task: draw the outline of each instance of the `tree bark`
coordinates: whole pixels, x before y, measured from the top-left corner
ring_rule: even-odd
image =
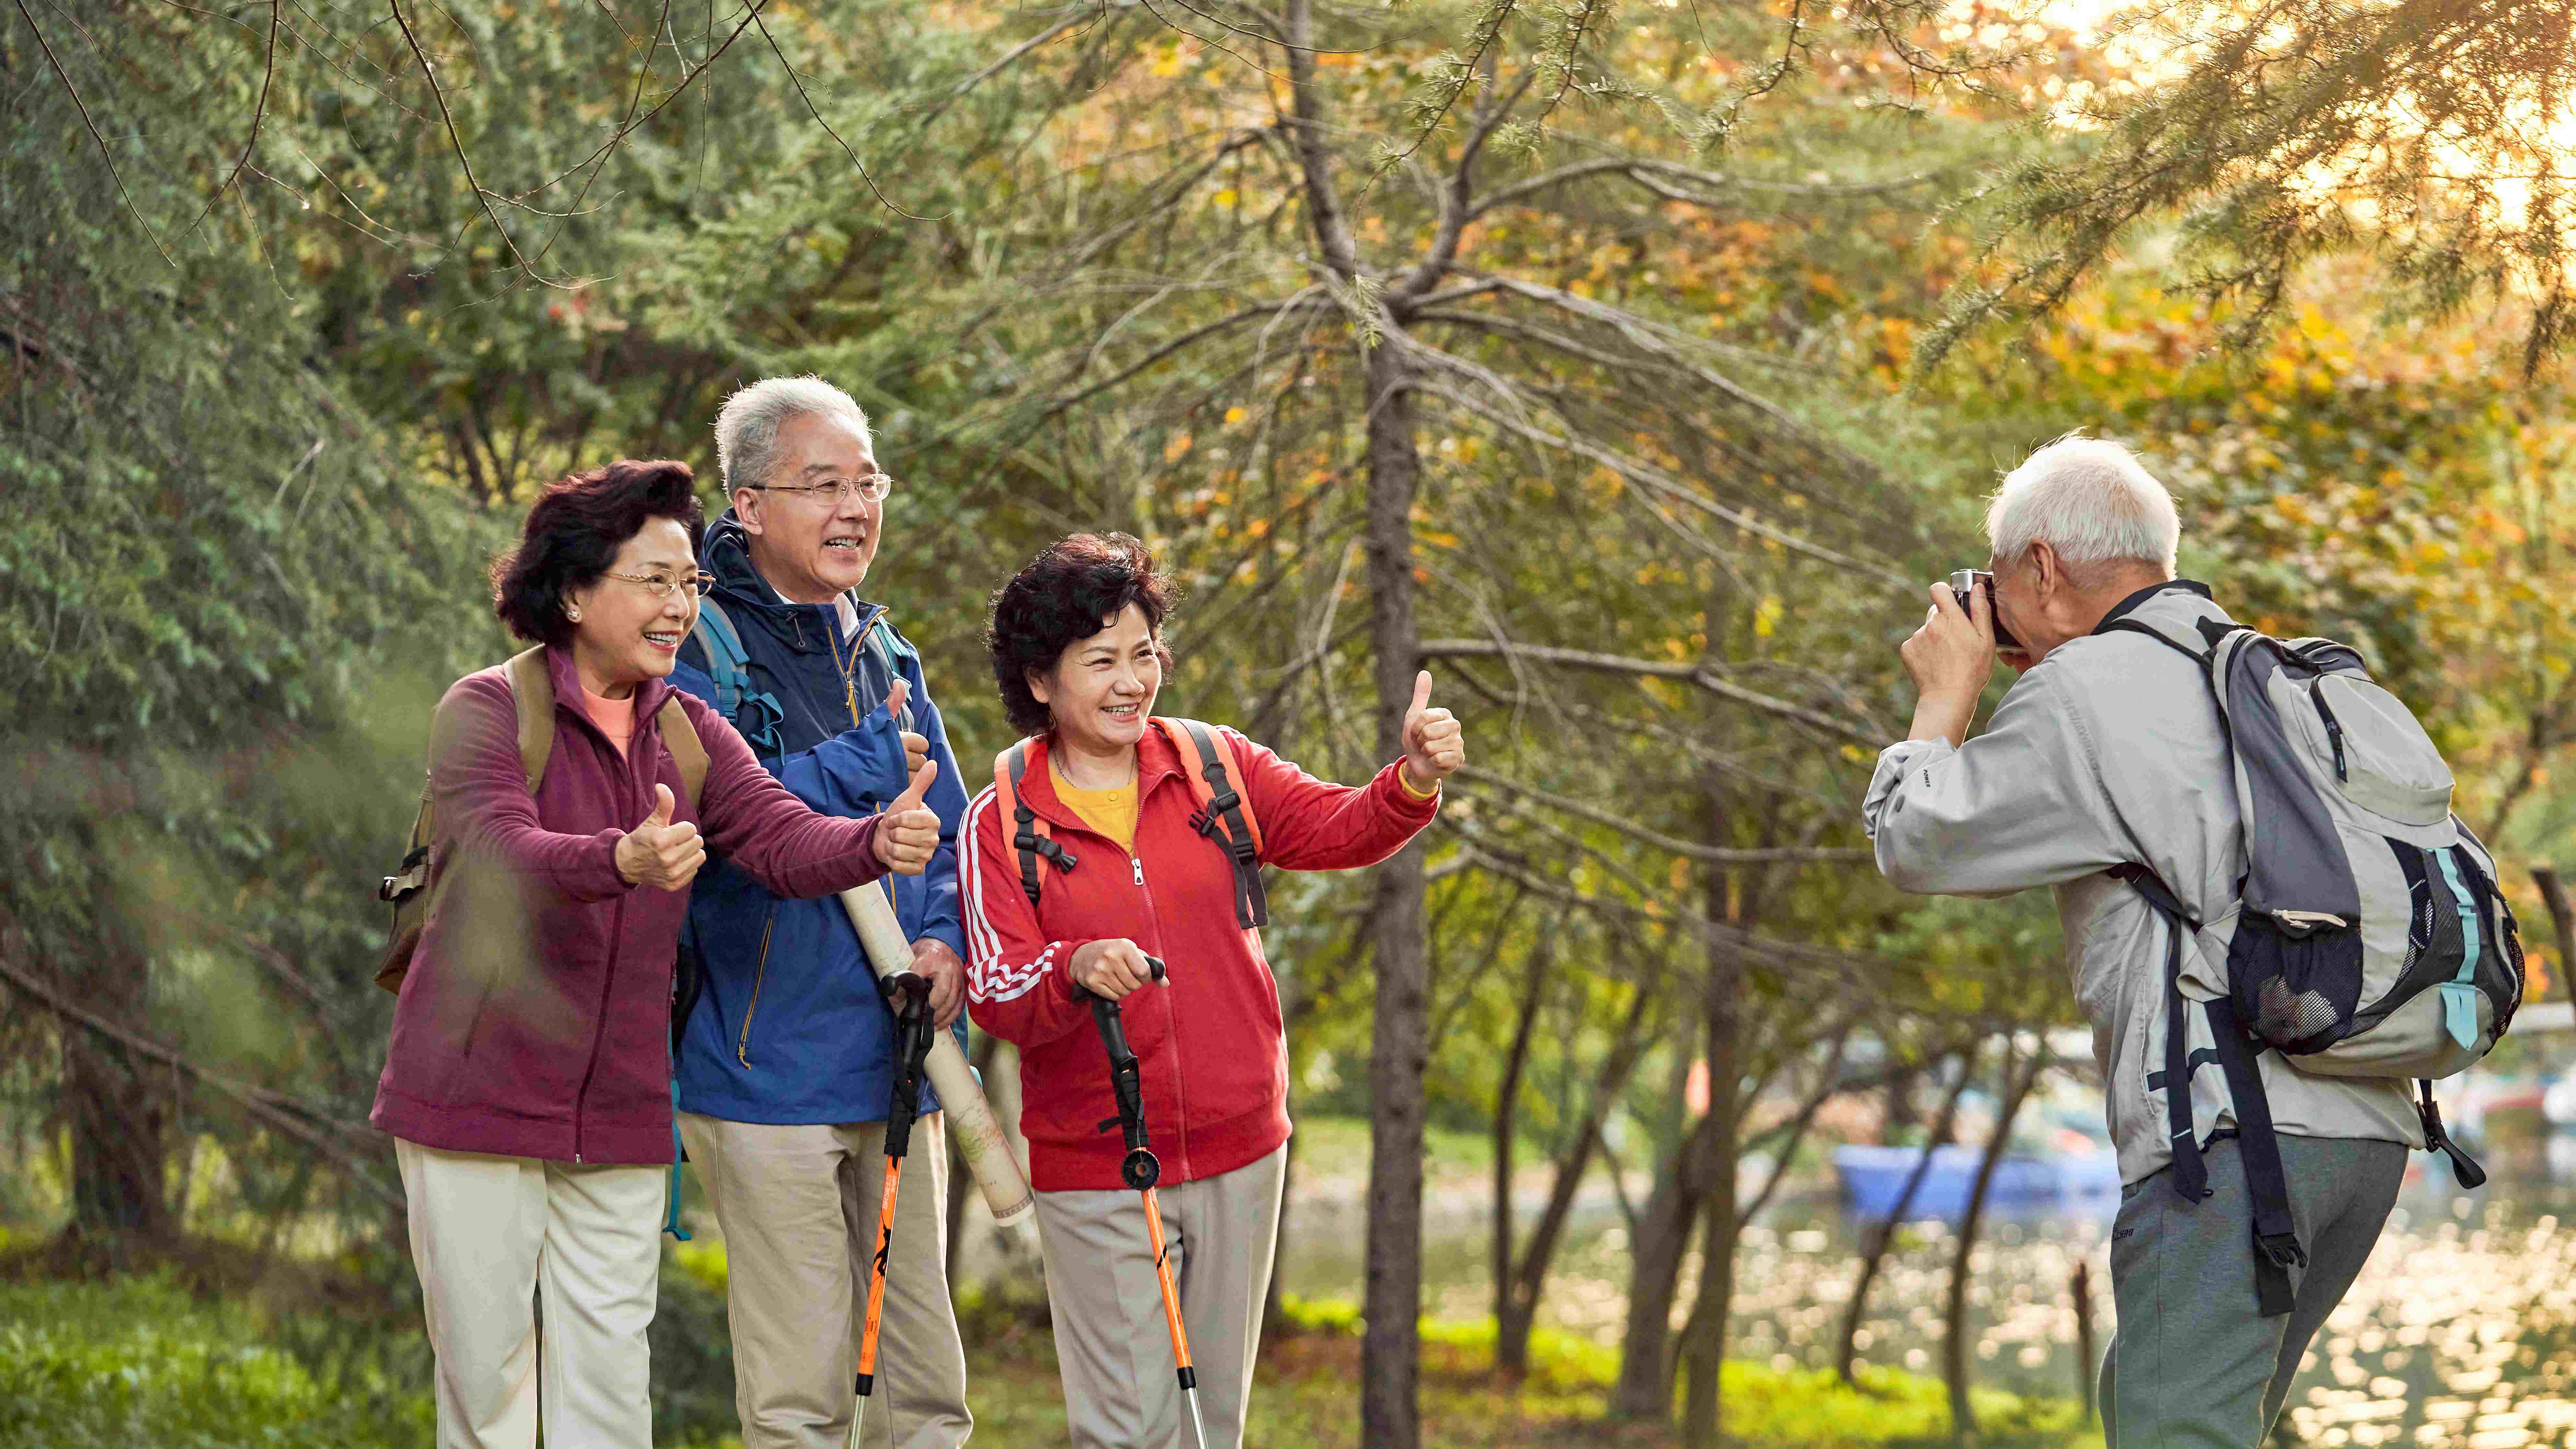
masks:
[[[1544,1000],[1548,960],[1547,937],[1542,935],[1529,953],[1515,1024],[1499,1084],[1492,1131],[1493,1195],[1490,1259],[1497,1325],[1495,1360],[1497,1374],[1507,1383],[1517,1383],[1525,1376],[1529,1318],[1535,1306],[1523,1304],[1514,1256],[1515,1218],[1512,1189],[1518,1096],[1540,1008]]]
[[[2022,1106],[2047,1063],[2045,1044],[2034,1050],[2026,1068],[2017,1070],[2009,1037],[2000,1070],[2006,1093],[1971,1187],[1954,1252],[1947,1295],[1943,1367],[1951,1415],[1951,1442],[1964,1445],[1977,1431],[1969,1396],[1968,1341],[1968,1292],[1971,1254],[1978,1238],[1993,1174],[2008,1145],[2010,1130]]]
[[[1703,1007],[1711,1128],[1701,1162],[1702,1263],[1691,1316],[1683,1328],[1680,1353],[1685,1380],[1681,1431],[1689,1449],[1707,1449],[1718,1442],[1723,1414],[1721,1375],[1734,1287],[1734,1252],[1741,1227],[1736,1193],[1743,1079],[1743,958],[1721,930],[1709,936]],[[1705,871],[1703,917],[1711,927],[1725,927],[1732,917],[1729,872],[1713,866]],[[1729,834],[1724,786],[1712,778],[1703,782],[1708,840],[1721,843]]]
[[[77,1029],[66,1021],[58,1035],[62,1063],[58,1108],[70,1151],[68,1236],[112,1244],[123,1237],[168,1242],[179,1228],[164,1178],[173,1073],[154,1081],[150,1058],[103,1033]],[[7,918],[12,935],[39,981],[108,1023],[131,1024],[148,1020],[150,999],[149,958],[111,884],[117,864],[100,832],[84,823],[74,834],[91,876],[79,907],[96,929],[75,947],[50,931],[41,941]]]
[[[2557,951],[2557,964],[2562,979],[2571,985],[2561,989],[2576,989],[2576,910],[2571,910],[2568,893],[2556,870],[2549,867],[2533,867],[2531,873],[2552,922]]]
[[[1610,1398],[1610,1413],[1616,1417],[1664,1422],[1671,1414],[1670,1316],[1699,1203],[1693,1162],[1701,1153],[1704,1137],[1715,1130],[1714,1117],[1706,1116],[1678,1142],[1663,1164],[1633,1234],[1627,1320],[1622,1340],[1620,1370]],[[1689,1052],[1678,1051],[1671,1099],[1678,1104]]]
[[[1498,1292],[1497,1368],[1515,1380],[1526,1374],[1529,1341],[1545,1282],[1591,1160],[1601,1147],[1604,1124],[1644,1053],[1643,1027],[1652,993],[1640,986],[1593,1084],[1592,1094],[1569,1153],[1556,1161],[1550,1194],[1516,1266],[1507,1264],[1510,1275],[1508,1291]],[[1507,1302],[1512,1307],[1508,1316],[1499,1309]]]
[[[1855,1340],[1875,1279],[1931,1165],[1935,1149],[1948,1139],[1959,1102],[1974,1075],[1975,1051],[1963,1055],[1958,1076],[1948,1090],[1924,1144],[1921,1158],[1913,1165],[1887,1220],[1872,1227],[1859,1260],[1857,1276],[1840,1325],[1836,1364],[1837,1374],[1845,1383],[1857,1386],[1854,1370],[1856,1351]]]

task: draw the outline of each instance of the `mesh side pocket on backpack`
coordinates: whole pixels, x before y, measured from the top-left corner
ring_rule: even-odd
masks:
[[[2264,1043],[2290,1056],[2322,1051],[2349,1033],[2357,1004],[2364,944],[2358,927],[2325,928],[2294,936],[2269,917],[2248,914],[2241,920],[2230,948],[2227,970],[2238,1014]]]

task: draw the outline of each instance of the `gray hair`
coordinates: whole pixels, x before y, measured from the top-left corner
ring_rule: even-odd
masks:
[[[778,431],[787,420],[805,414],[840,415],[855,422],[864,436],[871,432],[866,414],[848,394],[814,375],[766,378],[732,393],[719,411],[715,427],[720,472],[728,494],[740,487],[765,485],[776,462]]]
[[[2091,572],[2088,566],[2130,562],[2152,564],[2173,572],[2180,529],[2171,494],[2122,443],[2071,433],[2040,448],[2007,476],[1991,499],[1986,527],[1998,566],[2022,558],[2034,543],[2045,542],[2073,570]]]

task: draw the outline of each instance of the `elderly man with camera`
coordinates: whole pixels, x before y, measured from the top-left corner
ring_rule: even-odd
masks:
[[[2319,1075],[2225,1031],[2228,989],[2206,941],[2232,924],[2248,863],[2232,742],[2189,643],[2226,637],[2234,627],[2203,585],[2175,577],[2178,519],[2169,493],[2118,443],[2070,436],[2039,450],[2004,480],[1988,513],[1992,571],[1933,586],[1927,619],[1899,651],[1920,695],[1909,738],[1884,750],[1865,798],[1864,816],[1882,874],[1903,891],[1984,896],[2053,887],[2079,1000],[2091,1024],[2124,1186],[2110,1247],[2119,1325],[2100,1372],[2107,1434],[2113,1446],[2257,1445],[2279,1412],[2310,1337],[2349,1287],[2379,1236],[2423,1127],[2402,1079]],[[2021,673],[1980,735],[1968,737],[1977,704],[1998,656]]]

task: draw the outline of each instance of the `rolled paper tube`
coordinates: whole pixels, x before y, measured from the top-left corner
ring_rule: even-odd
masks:
[[[998,1225],[1006,1228],[1018,1226],[1033,1213],[1034,1199],[991,1107],[951,1032],[937,1032],[924,1069],[946,1115],[947,1124]],[[873,884],[839,893],[872,968],[883,978],[911,969],[912,951],[885,891]]]

